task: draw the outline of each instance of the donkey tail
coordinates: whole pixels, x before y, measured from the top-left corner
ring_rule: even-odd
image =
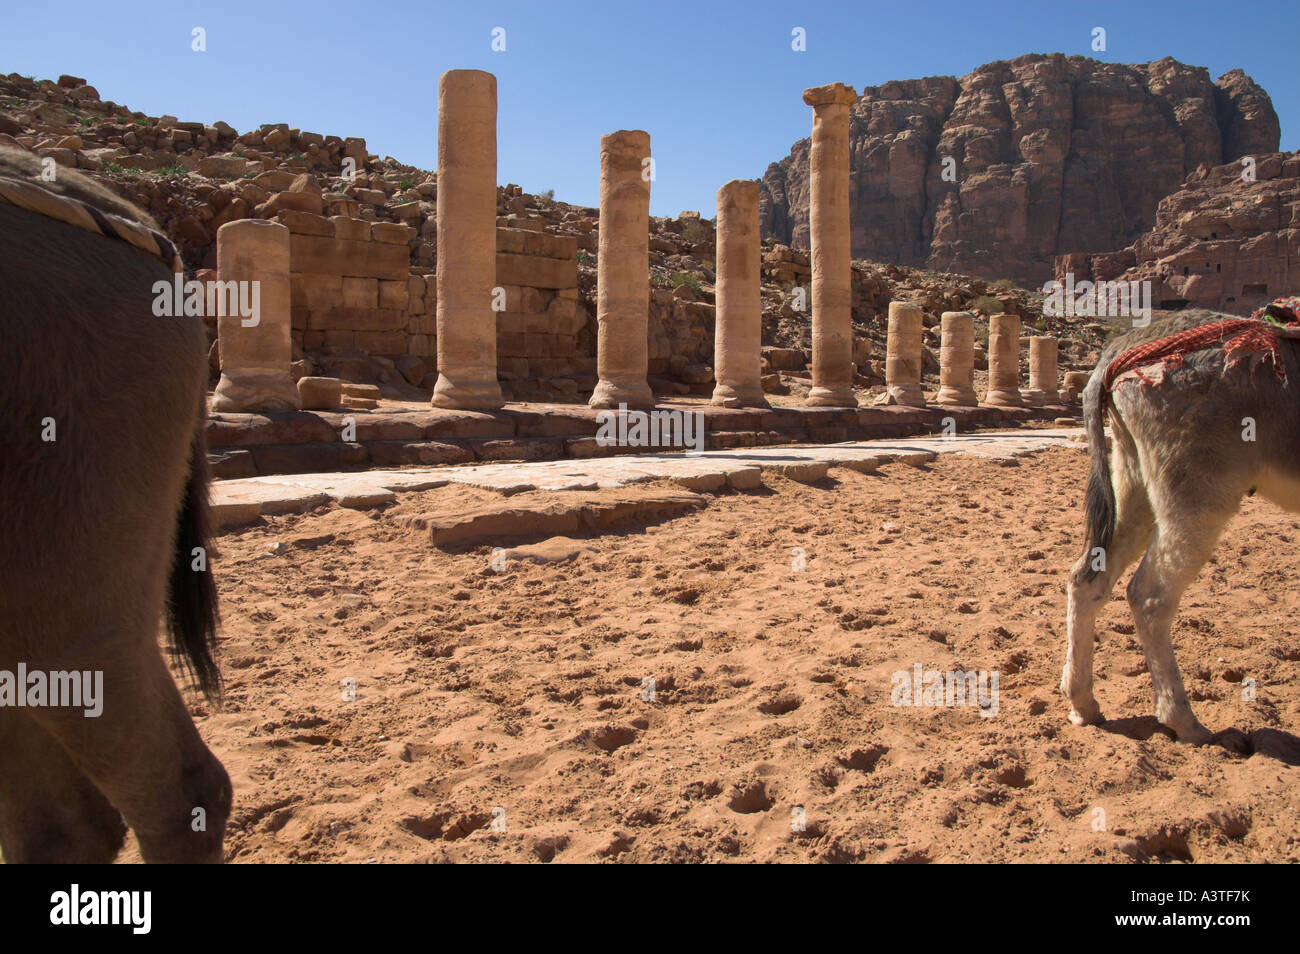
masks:
[[[1083,415],[1091,465],[1091,470],[1086,494],[1087,552],[1091,554],[1099,547],[1104,554],[1108,552],[1114,535],[1116,518],[1116,500],[1111,478],[1109,456],[1104,430],[1108,403],[1103,371],[1099,368],[1092,376],[1083,394]],[[1086,580],[1094,579],[1099,571],[1095,560],[1089,560],[1085,572]]]
[[[218,614],[216,589],[209,558],[209,507],[208,494],[209,476],[203,426],[200,418],[192,440],[189,471],[183,504],[179,515],[174,558],[169,584],[167,619],[171,651],[206,697],[215,701],[221,695],[221,675],[214,658]]]

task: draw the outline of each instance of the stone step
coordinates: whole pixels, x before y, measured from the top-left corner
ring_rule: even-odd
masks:
[[[208,424],[209,461],[215,478],[230,479],[283,474],[334,472],[408,466],[434,466],[501,461],[540,461],[605,457],[659,450],[655,448],[604,445],[597,436],[599,424],[593,409],[564,407],[490,412],[383,410],[372,412],[293,412],[266,415],[214,414]],[[656,410],[700,412],[704,420],[703,450],[717,450],[803,444],[826,444],[927,434],[953,427],[961,434],[983,427],[1017,425],[1026,421],[1059,421],[1076,409],[1061,407],[1027,408],[917,408],[894,406],[847,409],[819,408],[782,408],[755,410],[669,405]]]
[[[213,481],[210,495],[215,527],[221,531],[280,514],[305,512],[327,504],[366,510],[393,502],[400,494],[458,484],[499,492],[503,500],[532,492],[618,490],[656,480],[669,482],[695,494],[756,490],[762,486],[764,473],[813,484],[827,479],[832,466],[867,473],[891,462],[922,467],[941,453],[965,453],[1005,464],[1049,446],[1084,447],[1077,439],[1083,431],[1038,429],[1015,432],[982,432],[936,437],[813,446],[763,447],[702,452],[623,455],[601,458],[503,463],[484,463],[443,467],[279,475]],[[454,508],[459,506],[455,495],[448,498]]]
[[[454,500],[446,501],[441,508],[419,513],[397,515],[392,518],[395,524],[426,534],[431,544],[438,547],[467,547],[487,543],[535,541],[557,536],[597,535],[666,521],[705,508],[708,498],[688,491],[669,492],[640,488],[629,488],[618,492],[577,491],[563,494],[535,491],[467,507]]]

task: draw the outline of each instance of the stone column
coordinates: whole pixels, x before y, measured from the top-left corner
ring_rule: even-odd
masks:
[[[1060,395],[1062,403],[1071,404],[1079,403],[1082,392],[1087,385],[1090,377],[1089,372],[1070,371],[1063,375],[1063,387]]]
[[[212,400],[212,410],[222,412],[298,410],[301,406],[297,388],[289,373],[292,359],[290,269],[290,233],[285,226],[271,221],[248,219],[228,223],[217,229],[218,280],[239,283],[233,301],[242,307],[223,309],[236,312],[217,316],[221,375]],[[245,304],[251,306],[252,315],[239,314]],[[233,300],[230,295],[222,293],[226,303]]]
[[[437,357],[439,374],[431,403],[441,408],[496,409],[504,403],[497,377],[496,314],[492,308],[492,290],[496,283],[497,150],[496,145],[497,84],[493,74],[475,70],[451,70],[440,77],[438,112],[437,290]]]
[[[969,312],[943,312],[941,318],[940,389],[936,397],[936,404],[952,406],[977,406],[978,397],[973,385],[974,363],[974,315]]]
[[[988,388],[984,403],[991,406],[1012,407],[1024,406],[1019,386],[1019,365],[1018,361],[1020,326],[1019,316],[1004,313],[990,316],[988,359]]]
[[[716,265],[716,308],[714,372],[716,383],[711,404],[732,407],[764,407],[769,406],[761,387],[761,303],[760,270],[761,242],[759,227],[759,182],[752,180],[731,180],[717,192]]]
[[[648,234],[650,185],[644,161],[650,157],[650,134],[637,130],[623,130],[602,136],[597,276],[597,363],[598,381],[588,405],[611,409],[623,404],[630,408],[653,408],[655,399],[647,383],[648,355],[649,264]]]
[[[812,280],[812,385],[805,403],[811,406],[853,407],[857,404],[852,385],[852,305],[851,240],[849,210],[850,163],[849,140],[849,111],[858,98],[854,90],[841,82],[804,90],[803,101],[814,108],[810,165],[810,193],[809,204]]]
[[[885,366],[889,403],[910,406],[924,406],[925,400],[921,386],[923,310],[918,306],[907,302],[890,302],[888,314],[887,350]]]
[[[1032,336],[1029,343],[1029,386],[1023,396],[1027,404],[1038,407],[1046,405],[1055,405],[1060,403],[1060,394],[1058,384],[1058,342],[1056,338],[1039,336]]]

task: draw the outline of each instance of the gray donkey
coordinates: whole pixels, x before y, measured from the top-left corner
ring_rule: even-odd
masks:
[[[1194,310],[1122,335],[1107,346],[1084,392],[1084,416],[1092,467],[1086,502],[1088,537],[1085,552],[1073,566],[1068,585],[1068,645],[1061,685],[1074,724],[1095,724],[1103,719],[1092,690],[1095,617],[1124,569],[1143,556],[1126,592],[1154,688],[1156,718],[1185,742],[1204,743],[1212,735],[1193,715],[1171,646],[1170,627],[1182,594],[1208,559],[1223,530],[1245,495],[1257,493],[1290,511],[1300,511],[1300,369],[1295,342],[1268,332],[1249,331],[1246,347],[1234,351],[1232,330],[1207,343],[1205,324],[1241,318]],[[1141,367],[1144,353],[1130,351],[1182,331],[1185,339],[1181,364]],[[1108,388],[1107,369],[1121,353],[1138,371],[1119,375]],[[1108,455],[1104,427],[1108,409],[1113,445]]]
[[[210,647],[215,633],[215,588],[206,560],[207,473],[203,429],[207,365],[200,319],[154,317],[153,284],[172,280],[174,251],[141,212],[74,172],[59,168],[56,182],[43,183],[39,159],[16,150],[0,149],[0,847],[7,862],[109,862],[117,855],[129,825],[149,862],[219,861],[232,795],[227,773],[201,740],[159,648],[159,622],[167,616],[174,650],[210,696],[220,689]]]

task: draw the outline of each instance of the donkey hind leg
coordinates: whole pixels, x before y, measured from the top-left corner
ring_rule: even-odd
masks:
[[[1153,684],[1156,716],[1159,722],[1174,731],[1180,741],[1200,744],[1209,740],[1211,733],[1200,723],[1192,712],[1171,643],[1170,630],[1182,594],[1208,560],[1225,526],[1237,509],[1220,503],[1217,507],[1206,506],[1206,501],[1185,497],[1177,503],[1178,514],[1160,514],[1154,540],[1128,586],[1128,598]]]
[[[1132,463],[1136,458],[1117,453],[1112,463],[1112,478],[1116,499],[1116,523],[1110,548],[1100,555],[1086,550],[1072,568],[1067,589],[1067,651],[1060,687],[1070,705],[1069,720],[1076,725],[1096,724],[1104,720],[1093,693],[1093,664],[1095,617],[1108,599],[1117,580],[1142,552],[1151,538],[1153,517],[1144,486]],[[1098,569],[1092,579],[1088,578],[1094,566]]]
[[[135,650],[131,659],[116,658],[104,671],[104,718],[84,718],[81,710],[44,709],[36,716],[67,749],[75,761],[119,811],[136,836],[144,860],[149,863],[220,862],[222,841],[232,799],[231,785],[223,766],[203,743],[151,634],[148,642],[136,638],[127,643]],[[105,639],[103,643],[121,645],[127,641]]]
[[[4,770],[0,772],[0,848],[7,863],[111,863],[124,843],[126,827],[120,814],[70,758],[59,743],[25,713],[12,709],[0,709],[0,750],[5,753]]]

